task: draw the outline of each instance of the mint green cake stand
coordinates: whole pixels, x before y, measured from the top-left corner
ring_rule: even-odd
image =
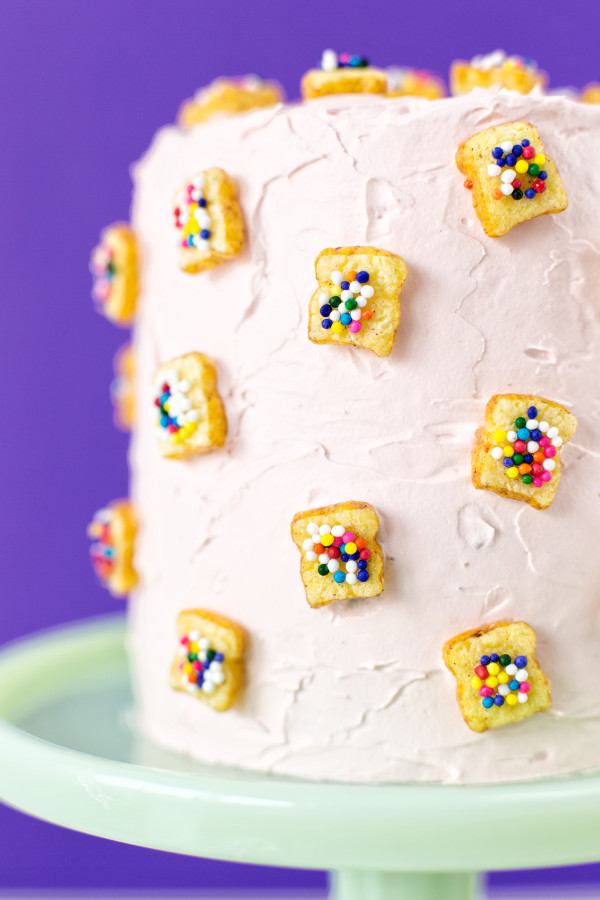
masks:
[[[87,621],[32,636],[0,651],[0,800],[24,812],[73,829],[114,840],[167,851],[239,862],[332,870],[332,897],[340,900],[468,900],[476,897],[479,873],[489,868],[529,868],[600,860],[600,775],[582,776],[507,785],[463,787],[436,785],[363,785],[310,782],[200,765],[143,741],[128,725],[133,704],[124,641],[124,618],[111,617]]]

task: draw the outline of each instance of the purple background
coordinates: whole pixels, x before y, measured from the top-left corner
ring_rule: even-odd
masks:
[[[300,75],[316,62],[325,46],[365,54],[377,65],[403,64],[430,68],[446,76],[449,61],[505,45],[509,52],[529,54],[551,73],[551,86],[575,85],[600,78],[597,40],[600,6],[580,0],[533,5],[523,16],[515,7],[465,0],[459,4],[324,0],[196,3],[118,0],[3,0],[0,4],[0,155],[2,318],[0,331],[3,396],[1,555],[3,580],[0,637],[1,642],[39,628],[121,607],[96,585],[89,566],[85,526],[95,508],[127,492],[126,437],[114,429],[107,388],[112,376],[112,356],[127,335],[95,314],[89,297],[88,255],[103,225],[128,216],[131,185],[127,166],[145,151],[156,128],[172,121],[180,101],[217,75],[253,72],[280,79],[292,99],[297,95]],[[252,887],[256,889],[324,886],[324,875],[193,860],[78,835],[0,808],[0,885],[4,887]],[[600,881],[600,866],[558,872],[495,876],[491,884],[574,881]]]

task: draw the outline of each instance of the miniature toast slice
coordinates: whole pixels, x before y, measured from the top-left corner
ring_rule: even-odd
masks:
[[[224,445],[227,433],[227,421],[222,401],[217,388],[217,373],[212,360],[202,353],[191,353],[174,359],[158,368],[154,378],[155,395],[154,402],[157,412],[157,427],[159,431],[161,452],[165,457],[185,458],[195,454],[207,453]]]
[[[495,624],[467,631],[448,640],[443,647],[443,661],[457,679],[457,699],[467,725],[474,731],[479,732],[520,721],[534,713],[548,710],[551,706],[550,683],[535,658],[536,637],[532,628],[524,622],[500,622]]]
[[[120,348],[115,355],[113,363],[114,377],[110,387],[111,400],[113,405],[114,423],[120,430],[131,431],[134,421],[134,410],[135,404],[133,384],[134,380],[135,360],[132,344],[128,342]]]
[[[94,570],[102,585],[106,587],[113,596],[120,598],[126,596],[136,586],[138,579],[133,564],[134,547],[137,525],[133,505],[127,500],[118,500],[111,503],[106,507],[97,511],[86,532],[93,542],[90,548],[90,556]]]
[[[171,685],[174,689],[188,692],[207,703],[217,711],[225,711],[234,704],[243,684],[244,668],[245,633],[241,626],[218,614],[203,609],[193,609],[179,613],[177,625],[180,642],[179,649],[171,667]]]
[[[291,524],[292,539],[302,554],[300,568],[307,601],[311,607],[316,608],[338,600],[375,597],[383,592],[383,555],[376,538],[379,527],[379,521],[375,509],[368,503],[350,501],[296,513]]]
[[[265,81],[255,76],[249,76],[238,78],[218,78],[209,85],[197,92],[193,98],[185,101],[178,112],[177,123],[184,128],[188,129],[219,114],[232,115],[242,113],[255,108],[268,107],[285,101],[285,95],[281,86],[276,81]]]
[[[592,103],[600,103],[600,83],[589,83],[582,91],[579,98],[581,102]]]
[[[388,97],[419,96],[432,100],[446,97],[446,90],[444,81],[429,71],[398,67],[390,67],[386,69],[387,87],[386,93]]]
[[[561,475],[560,447],[574,436],[578,422],[566,408],[557,403],[538,396],[519,394],[499,394],[492,397],[486,407],[484,427],[477,432],[472,454],[472,483],[475,488],[493,491],[501,496],[526,502],[536,509],[544,509],[552,504]]]
[[[102,231],[99,243],[92,252],[89,266],[94,279],[92,294],[97,310],[113,323],[123,327],[129,326],[134,318],[138,293],[137,262],[137,254],[135,236],[129,225],[125,223],[115,223]]]
[[[452,63],[450,70],[450,81],[451,93],[455,96],[470,93],[476,86],[487,89],[493,86],[498,86],[525,94],[530,93],[537,85],[543,90],[547,83],[547,76],[545,72],[522,65],[509,65],[507,60],[501,64],[482,69],[470,62],[462,60],[457,60]]]
[[[332,71],[324,71],[320,69],[313,69],[306,72],[301,81],[301,92],[304,100],[309,100],[332,94],[351,94],[356,93],[385,94],[387,89],[387,80],[385,71],[373,67],[360,68],[345,68]]]
[[[404,260],[394,253],[370,247],[357,246],[325,249],[314,263],[318,286],[309,303],[308,337],[315,343],[331,342],[365,348],[382,357],[390,354],[394,343],[401,312],[399,296],[406,278],[407,270]]]
[[[212,168],[196,174],[175,197],[174,218],[180,244],[180,266],[182,270],[194,274],[217,266],[239,255],[242,249],[244,240],[244,228],[241,210],[236,197],[234,181],[221,168]]]
[[[553,160],[545,154],[539,134],[531,123],[516,121],[487,129],[475,135],[459,147],[456,153],[456,163],[459,170],[472,182],[473,206],[486,234],[492,237],[500,237],[516,225],[538,216],[562,212],[567,206],[567,196]]]

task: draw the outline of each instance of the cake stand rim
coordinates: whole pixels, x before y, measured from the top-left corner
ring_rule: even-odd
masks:
[[[83,659],[92,661],[92,672],[128,679],[124,617],[121,613],[78,620],[20,638],[0,648],[0,801],[34,816],[85,833],[155,849],[233,861],[303,868],[409,872],[452,872],[526,868],[600,861],[600,775],[583,773],[541,780],[482,785],[446,785],[438,783],[375,784],[307,781],[236,770],[234,778],[219,766],[209,767],[210,775],[182,772],[98,756],[41,738],[16,724],[20,716],[67,691]],[[522,839],[504,843],[503,854],[490,854],[479,830],[491,815],[496,835],[517,822]],[[32,662],[43,663],[45,679],[32,679]]]

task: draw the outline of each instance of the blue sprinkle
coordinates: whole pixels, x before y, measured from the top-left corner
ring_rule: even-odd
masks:
[[[502,168],[503,167],[507,164],[506,163],[504,159],[498,159],[496,162],[497,165]]]
[[[529,429],[525,428],[520,428],[517,432],[518,439],[525,442],[530,439],[530,433]]]
[[[515,679],[513,679],[509,684],[509,688],[513,691],[518,691],[520,687],[520,683]]]
[[[503,467],[504,465],[507,469],[513,466],[513,462],[512,457],[504,457],[502,461]]]
[[[202,685],[204,681],[204,675],[203,671],[198,672],[197,681],[198,686],[202,686]]]
[[[515,657],[514,664],[520,669],[524,669],[527,665],[527,657],[525,656],[520,655],[520,656]]]
[[[492,155],[495,159],[499,159],[503,157],[503,151],[501,147],[494,147],[492,151]]]
[[[163,407],[164,405],[169,398],[170,396],[170,391],[162,394],[160,398],[160,402]]]
[[[166,415],[162,415],[160,419],[160,424],[162,428],[167,428],[170,423],[170,417]]]
[[[530,406],[527,411],[527,415],[529,419],[536,419],[537,417],[538,412],[536,407],[534,406]]]
[[[522,152],[522,147],[519,143],[513,146],[512,154],[513,153],[516,157],[521,156]]]
[[[526,147],[530,145],[530,141],[526,139],[523,139],[521,142],[522,147]]]
[[[357,551],[349,556],[350,559],[353,560],[359,560],[360,556],[360,553]]]
[[[188,237],[188,246],[193,246],[193,237],[194,236],[190,235]]]
[[[511,167],[515,165],[517,160],[517,156],[513,153],[509,153],[506,157],[506,164]]]
[[[538,178],[542,180],[546,180],[548,176],[548,173],[545,171],[543,170],[539,172]]]
[[[332,320],[328,318],[324,318],[321,323],[322,327],[325,329],[330,329],[332,325]]]
[[[341,559],[344,563],[348,561],[350,559],[349,555],[345,553],[341,553]]]
[[[531,439],[535,441],[539,441],[540,440],[542,436],[542,432],[538,429],[533,429],[531,432]]]
[[[334,581],[337,583],[342,583],[345,581],[346,577],[345,573],[344,573],[339,570],[334,573]]]
[[[490,662],[491,660],[489,656],[485,655],[482,655],[480,659],[480,664],[484,666],[487,666]]]
[[[328,304],[324,304],[320,309],[320,315],[325,318],[325,317],[329,317],[330,314],[332,310],[332,307]]]
[[[501,695],[496,695],[493,699],[494,704],[499,707],[503,705],[504,703],[504,697]]]
[[[346,313],[343,313],[340,318],[340,322],[344,325],[348,325],[350,324],[352,320],[350,314]]]
[[[525,191],[525,196],[529,199],[533,199],[536,195],[536,191],[530,188]]]
[[[345,551],[345,543],[342,543],[339,548],[341,553],[343,554]]]
[[[363,570],[367,568],[368,564],[367,560],[361,559],[358,563],[358,568],[359,570]]]
[[[350,66],[354,67],[359,66],[360,62],[360,57],[356,56],[352,56],[350,59]]]
[[[200,198],[198,201],[198,206],[201,208],[205,208],[207,204],[207,202],[205,198]]]
[[[359,271],[356,276],[356,281],[362,284],[363,284],[369,281],[369,273],[363,270]]]
[[[533,456],[530,454],[525,454],[523,458],[525,463],[530,464],[532,464],[533,460]],[[533,434],[532,432],[532,436],[533,438]]]
[[[114,548],[113,548],[106,546],[103,551],[103,555],[106,557],[112,557],[114,554]]]
[[[482,704],[484,708],[489,709],[494,705],[494,702],[491,697],[486,697],[482,699]]]
[[[344,290],[348,290],[350,285],[348,281],[342,281],[340,285],[341,289]]]
[[[490,655],[490,661],[492,662],[496,662],[496,664],[499,660],[499,656],[497,653],[493,653],[491,654]]]
[[[203,239],[209,239],[211,234],[210,230],[206,229],[202,229],[200,232],[200,237]]]
[[[223,662],[224,660],[224,654],[219,652],[218,651],[215,655],[214,660],[218,662]]]
[[[359,581],[364,582],[366,582],[369,578],[369,572],[363,569],[359,569],[357,573],[357,577]]]

